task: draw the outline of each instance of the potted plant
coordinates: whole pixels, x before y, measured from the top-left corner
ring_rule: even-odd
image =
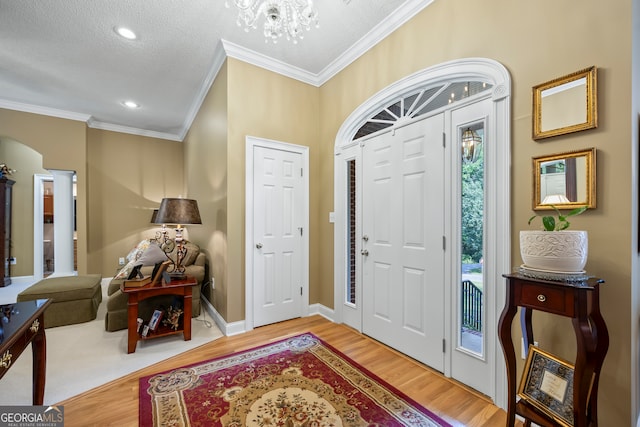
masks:
[[[565,214],[552,205],[556,215],[542,215],[543,230],[520,231],[520,251],[525,268],[564,273],[582,273],[587,260],[588,250],[588,236],[586,231],[580,231],[568,230],[570,226],[569,217],[578,215],[587,210],[586,206],[576,208]],[[534,215],[529,219],[528,224],[532,223],[539,215]]]

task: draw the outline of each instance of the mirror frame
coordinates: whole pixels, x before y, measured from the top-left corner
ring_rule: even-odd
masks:
[[[589,129],[597,127],[597,68],[593,66],[533,87],[533,117],[532,136],[534,140],[538,140],[556,136]],[[585,99],[586,121],[581,123],[572,123],[560,128],[542,130],[542,97],[543,91],[557,88],[563,85],[568,84],[586,77],[586,89]]]
[[[557,209],[573,209],[577,207],[586,206],[591,209],[596,207],[596,148],[588,148],[590,149],[572,151],[550,155],[541,156],[532,158],[533,162],[533,191],[532,204],[533,210],[549,210],[553,209],[550,204],[542,204],[541,195],[541,165],[546,162],[563,159],[582,157],[586,157],[586,174],[585,179],[586,197],[585,201],[572,202],[560,204],[553,204]]]

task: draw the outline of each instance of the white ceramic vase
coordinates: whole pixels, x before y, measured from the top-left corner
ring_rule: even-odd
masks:
[[[537,230],[533,231],[520,231],[520,252],[525,267],[541,270],[566,273],[576,273],[584,271],[588,254],[588,238],[587,231],[564,230],[560,231],[546,231]]]

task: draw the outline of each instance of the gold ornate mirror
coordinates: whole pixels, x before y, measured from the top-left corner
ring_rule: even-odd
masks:
[[[593,66],[533,87],[533,139],[536,140],[588,129],[597,127],[597,68]]]
[[[533,210],[539,210],[552,209],[552,205],[560,209],[572,209],[579,206],[596,207],[596,148],[568,152],[547,156],[533,157]]]

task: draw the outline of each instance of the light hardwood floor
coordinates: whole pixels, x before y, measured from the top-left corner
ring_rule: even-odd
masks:
[[[375,374],[405,393],[413,399],[455,426],[484,427],[505,427],[506,412],[493,405],[489,400],[475,392],[464,387],[417,362],[365,336],[346,326],[335,324],[319,316],[312,316],[261,327],[240,335],[225,337],[139,371],[59,403],[64,406],[65,427],[83,426],[138,426],[138,386],[140,377],[221,356],[301,333],[311,332]]]

